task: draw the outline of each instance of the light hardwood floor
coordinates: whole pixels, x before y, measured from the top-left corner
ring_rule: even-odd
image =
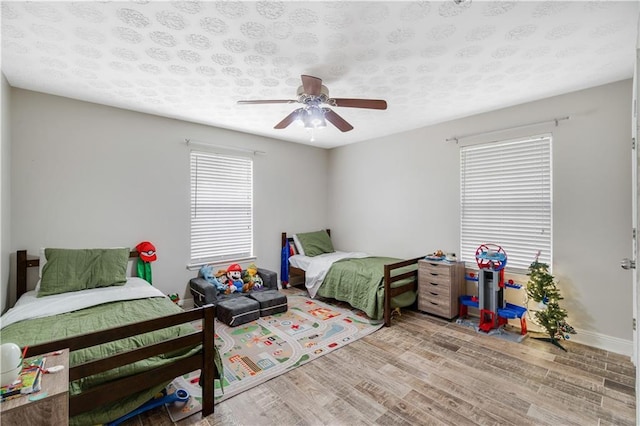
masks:
[[[306,364],[215,406],[215,413],[205,418],[198,414],[180,422],[179,426],[251,425],[561,425],[635,425],[635,369],[628,357],[570,342],[562,342],[569,352],[564,352],[548,343],[528,337],[521,344],[479,334],[472,329],[406,309],[393,325]],[[128,421],[126,425],[172,425],[163,407]]]

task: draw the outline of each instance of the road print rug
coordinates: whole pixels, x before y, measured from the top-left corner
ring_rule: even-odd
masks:
[[[383,321],[370,320],[365,314],[346,305],[340,307],[307,297],[306,293],[288,296],[288,308],[286,312],[260,318],[254,321],[232,328],[215,320],[215,344],[221,355],[224,369],[223,380],[224,393],[217,379],[215,385],[215,403],[221,402],[257,385],[346,345],[374,332],[382,327]],[[182,406],[179,417],[183,418],[200,410],[201,389],[198,385],[199,370],[174,379],[169,388],[182,388],[188,391],[192,397],[193,403]]]

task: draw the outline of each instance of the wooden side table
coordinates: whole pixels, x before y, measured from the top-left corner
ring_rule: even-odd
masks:
[[[60,355],[46,354],[45,369],[57,365],[63,365],[64,369],[60,372],[44,374],[41,383],[41,390],[36,393],[24,395],[18,398],[11,399],[0,403],[0,420],[3,425],[69,425],[69,404],[68,393],[69,371],[69,349],[64,349]]]

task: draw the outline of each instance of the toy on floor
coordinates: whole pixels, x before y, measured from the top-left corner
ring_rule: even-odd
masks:
[[[498,329],[508,323],[508,319],[520,319],[521,335],[526,336],[527,328],[525,316],[526,308],[509,303],[504,301],[504,287],[516,286],[511,280],[508,286],[504,279],[504,269],[507,263],[507,254],[500,246],[489,244],[482,244],[476,251],[476,262],[479,268],[477,280],[478,284],[478,296],[460,296],[460,318],[467,318],[468,306],[479,308],[480,319],[478,329],[488,334],[494,329]],[[475,277],[470,278],[475,281]]]
[[[172,300],[175,304],[180,305],[181,305],[181,300],[178,293],[172,293],[167,296],[170,298],[171,302]]]
[[[186,403],[190,397],[189,392],[183,389],[178,389],[173,393],[167,395],[166,389],[163,389],[161,394],[162,395],[151,400],[129,413],[111,422],[106,424],[106,426],[115,426],[119,425],[125,421],[142,413],[162,405],[178,402]]]

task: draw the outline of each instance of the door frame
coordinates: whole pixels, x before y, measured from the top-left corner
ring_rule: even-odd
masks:
[[[638,104],[640,84],[639,78],[640,68],[640,16],[639,16],[634,68],[632,102],[632,217],[632,260],[635,266],[632,268],[633,332],[633,347],[632,360],[636,368],[636,421],[640,420],[640,368],[639,364],[640,344],[640,331],[638,325],[638,313],[640,310],[640,296],[638,293],[640,275],[637,270],[638,260],[638,229],[640,206],[639,204],[640,198],[638,191],[640,187],[638,180],[640,173],[638,169],[638,132]]]

